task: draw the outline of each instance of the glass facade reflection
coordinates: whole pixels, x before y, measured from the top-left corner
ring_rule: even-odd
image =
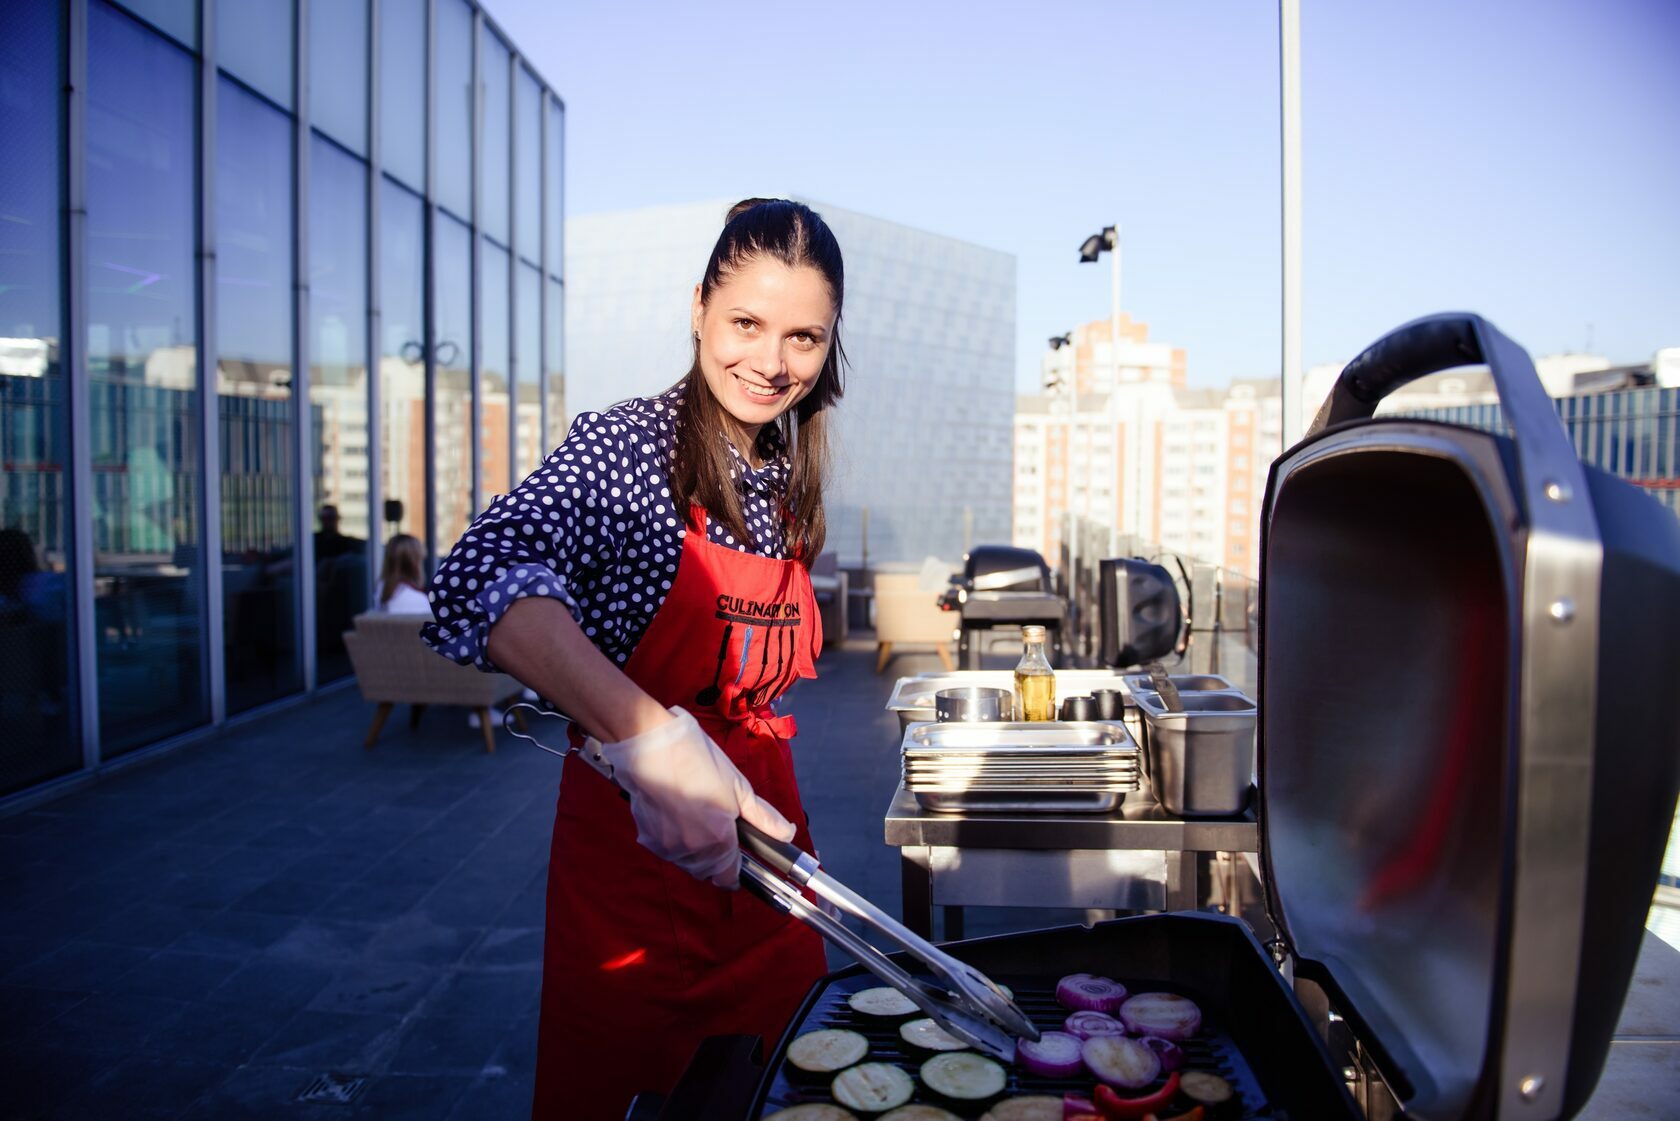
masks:
[[[538,460],[563,424],[559,371],[560,256],[547,252],[561,215],[553,138],[564,107],[483,12],[467,0],[207,1],[215,33],[200,43],[197,0],[44,0],[0,6],[0,108],[10,157],[0,169],[0,641],[0,799],[99,768],[113,758],[213,729],[232,715],[306,693],[349,672],[341,635],[370,604],[382,542],[400,531],[421,537],[435,556],[450,547],[478,507]]]
[[[471,235],[469,227],[441,211],[436,211],[433,226],[432,298],[434,375],[431,398],[432,530],[430,556],[434,565],[465,530],[477,505],[473,489],[472,363],[471,300],[472,296]]]
[[[318,134],[311,141],[308,231],[311,448],[312,509],[318,528],[313,540],[317,673],[320,681],[333,680],[351,671],[342,636],[367,605],[370,582],[368,546],[374,524],[370,490],[368,436],[366,214],[367,168],[363,162]],[[329,520],[337,532],[326,532]]]
[[[293,318],[292,125],[284,113],[224,76],[218,90],[215,196],[217,260],[216,310],[218,447],[220,458],[221,564],[227,711],[238,712],[299,690],[302,678],[298,641],[296,539],[296,421],[293,394]]]
[[[195,65],[188,52],[102,3],[88,4],[86,315],[85,357],[90,416],[86,447],[71,449],[91,459],[93,489],[86,522],[93,537],[94,641],[101,750],[107,758],[203,724],[210,718],[202,525],[203,431],[197,357]]]
[[[63,82],[58,19],[49,5],[0,6],[0,117],[7,121],[9,157],[0,170],[0,288],[0,498],[0,729],[0,794],[71,770],[80,764],[81,748],[71,689],[70,579],[69,413],[59,340],[61,319],[58,176],[61,116],[56,97]]]

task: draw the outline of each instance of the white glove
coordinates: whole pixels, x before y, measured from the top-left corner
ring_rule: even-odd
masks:
[[[612,766],[614,781],[629,794],[632,814],[638,829],[638,842],[656,855],[678,865],[693,876],[732,890],[738,886],[739,862],[736,819],[740,817],[780,840],[792,841],[796,828],[767,802],[754,794],[749,782],[688,712],[675,706],[669,710],[675,718],[627,740],[599,745],[601,757]]]

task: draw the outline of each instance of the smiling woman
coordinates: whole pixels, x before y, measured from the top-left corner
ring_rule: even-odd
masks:
[[[611,783],[574,756],[565,765],[550,857],[535,1117],[587,1121],[622,1118],[635,1092],[669,1090],[702,1038],[742,1032],[776,1039],[808,988],[826,968],[821,941],[808,927],[758,902],[729,894],[738,881],[737,818],[811,851],[789,745],[795,724],[774,707],[793,682],[813,676],[823,638],[808,571],[825,539],[822,494],[828,408],[841,396],[843,267],[839,246],[820,216],[797,202],[754,199],[734,207],[692,296],[693,361],[684,378],[665,394],[578,416],[564,442],[524,482],[477,517],[439,569],[431,595],[437,621],[424,631],[435,650],[459,662],[506,671],[573,718],[575,740],[592,734],[613,771]]]

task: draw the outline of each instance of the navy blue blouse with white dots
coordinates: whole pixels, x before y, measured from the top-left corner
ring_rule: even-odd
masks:
[[[675,510],[667,478],[680,387],[658,397],[631,399],[600,413],[579,414],[564,442],[514,490],[493,500],[438,567],[429,593],[435,619],[422,632],[431,648],[459,663],[495,671],[487,652],[489,631],[515,600],[546,595],[565,604],[592,642],[619,665],[626,663],[674,582],[686,529],[684,515]],[[786,545],[780,509],[790,470],[784,450],[754,471],[732,446],[736,482],[751,541],[741,543],[715,519],[708,519],[708,538],[717,544],[784,560]]]

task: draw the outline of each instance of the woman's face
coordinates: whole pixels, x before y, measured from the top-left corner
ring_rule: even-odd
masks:
[[[815,385],[827,356],[833,335],[835,309],[826,281],[817,269],[806,266],[791,268],[770,257],[751,257],[732,272],[724,274],[707,303],[702,304],[700,286],[696,286],[692,308],[693,330],[699,334],[698,348],[701,371],[713,395],[741,427],[749,444],[762,426],[786,413]]]

